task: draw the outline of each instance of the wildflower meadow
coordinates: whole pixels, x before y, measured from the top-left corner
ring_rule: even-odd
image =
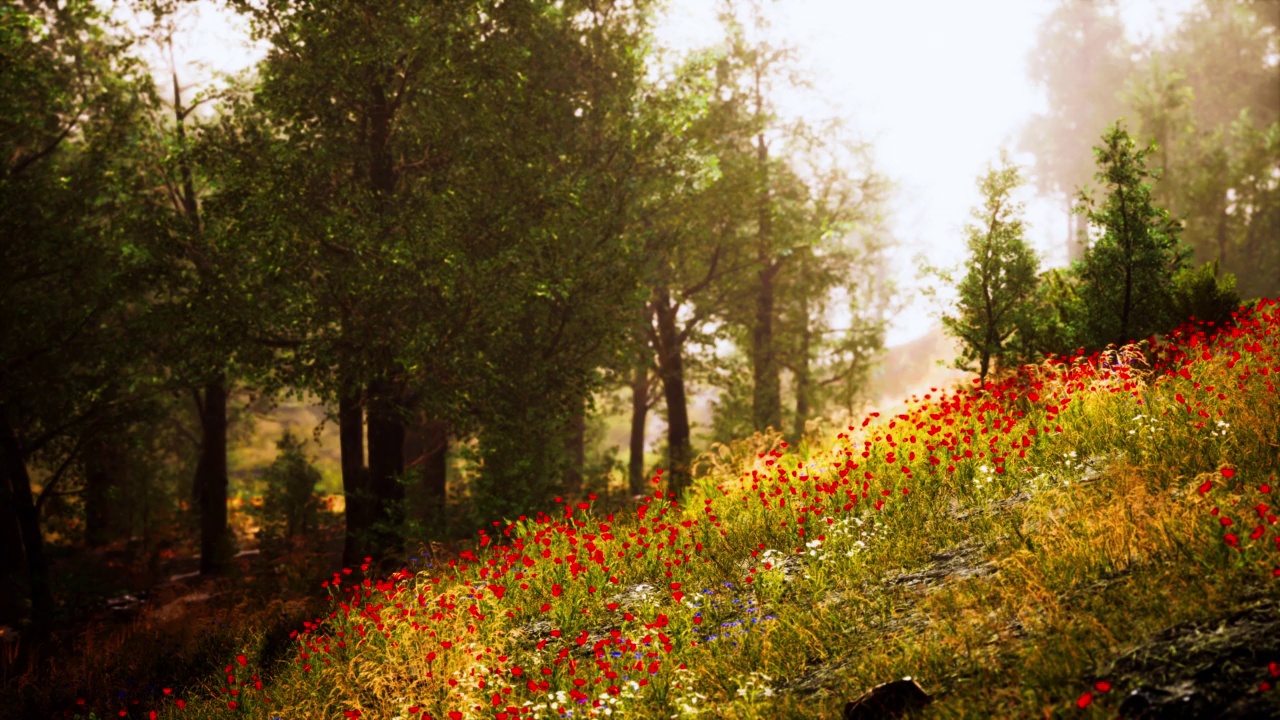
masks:
[[[496,520],[477,531],[473,546],[446,560],[425,550],[396,572],[379,576],[369,564],[341,570],[316,589],[328,604],[289,633],[288,653],[266,658],[261,638],[248,633],[226,654],[220,671],[180,690],[159,686],[94,712],[67,710],[76,717],[225,718],[497,718],[837,718],[848,700],[883,681],[910,676],[932,697],[913,717],[1111,717],[1156,677],[1108,672],[1118,658],[1170,625],[1216,617],[1274,597],[1280,578],[1280,543],[1275,502],[1280,412],[1280,311],[1274,301],[1240,310],[1227,328],[1196,325],[1132,346],[1028,366],[1005,380],[952,390],[940,388],[871,414],[828,438],[816,433],[797,447],[763,434],[704,455],[694,488],[679,498],[666,490],[661,472],[652,478],[652,492],[632,510],[598,513],[591,497],[560,501],[563,513]],[[1239,676],[1235,697],[1275,713],[1280,661],[1272,644],[1253,638],[1258,647],[1229,648]]]

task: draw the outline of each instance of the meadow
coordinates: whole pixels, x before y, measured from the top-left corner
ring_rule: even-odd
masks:
[[[931,698],[907,711],[909,717],[1172,717],[1189,709],[1198,717],[1268,717],[1280,713],[1277,585],[1280,581],[1280,544],[1275,503],[1280,411],[1275,392],[1280,365],[1280,311],[1273,301],[1240,311],[1230,327],[1185,326],[1170,336],[1113,351],[1033,365],[998,383],[928,393],[869,416],[832,437],[813,436],[796,448],[764,433],[703,455],[693,491],[673,498],[656,474],[651,495],[633,509],[598,512],[591,497],[561,500],[561,514],[497,520],[453,557],[425,548],[395,573],[379,574],[367,564],[335,573],[314,590],[316,602],[285,605],[268,597],[209,623],[188,616],[176,627],[145,617],[140,635],[168,633],[169,648],[151,667],[191,673],[170,684],[141,683],[114,698],[82,697],[63,714],[73,717],[442,718],[839,718],[851,700],[878,684],[910,676]],[[113,647],[118,656],[145,648],[143,637]],[[189,663],[199,651],[213,668]]]

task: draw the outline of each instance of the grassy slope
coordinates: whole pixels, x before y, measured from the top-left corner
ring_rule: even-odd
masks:
[[[1280,425],[1274,374],[1280,371],[1280,311],[1266,304],[1216,340],[1184,337],[1158,350],[1158,368],[1108,367],[1097,358],[1035,369],[1001,386],[957,394],[942,391],[808,447],[785,448],[776,437],[756,436],[710,458],[695,491],[678,504],[659,489],[639,510],[600,518],[581,505],[566,505],[564,514],[494,527],[461,562],[434,563],[424,556],[389,580],[342,574],[325,589],[334,601],[302,627],[282,660],[263,658],[263,636],[249,631],[226,656],[226,672],[156,702],[160,717],[416,718],[593,716],[767,718],[838,717],[845,702],[875,684],[910,674],[936,697],[921,717],[1113,717],[1133,678],[1108,675],[1112,659],[1157,632],[1181,621],[1217,617],[1261,595],[1275,597],[1280,553],[1269,491],[1278,469]],[[1258,661],[1255,684],[1268,679],[1267,662]],[[1105,694],[1092,683],[1115,681]]]

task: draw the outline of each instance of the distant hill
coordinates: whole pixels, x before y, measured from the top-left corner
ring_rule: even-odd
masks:
[[[959,353],[958,342],[945,334],[941,327],[930,330],[920,337],[903,344],[886,348],[869,379],[871,405],[876,408],[896,406],[913,394],[925,394],[933,387],[942,388],[951,386],[966,379],[969,375],[950,366]]]

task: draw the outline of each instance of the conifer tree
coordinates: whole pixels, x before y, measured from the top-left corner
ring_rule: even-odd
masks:
[[[966,227],[968,254],[964,276],[956,285],[959,298],[954,314],[944,315],[941,321],[947,332],[962,341],[964,346],[956,364],[959,369],[977,372],[984,380],[995,366],[1009,364],[1014,358],[1013,344],[1009,342],[1027,311],[1037,283],[1038,260],[1024,238],[1025,225],[1021,217],[1023,204],[1013,201],[1011,194],[1022,182],[1020,171],[1002,156],[1000,168],[992,167],[979,182],[983,197],[983,207],[972,212],[976,223]]]
[[[1094,149],[1100,171],[1095,175],[1107,194],[1100,204],[1085,191],[1080,193],[1082,211],[1099,237],[1086,251],[1080,274],[1086,344],[1095,349],[1110,344],[1118,345],[1166,330],[1182,318],[1173,317],[1173,278],[1190,254],[1178,241],[1182,225],[1152,201],[1150,179],[1158,176],[1146,166],[1153,146],[1140,150],[1119,121],[1102,136],[1103,145]]]

